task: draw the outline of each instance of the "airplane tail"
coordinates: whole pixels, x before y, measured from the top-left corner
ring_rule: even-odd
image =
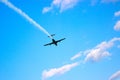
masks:
[[[51,34],[52,37],[56,35],[55,34]],[[49,35],[48,37],[50,37]]]

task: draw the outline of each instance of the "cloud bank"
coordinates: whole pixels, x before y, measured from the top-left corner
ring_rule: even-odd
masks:
[[[104,41],[99,44],[98,45],[91,49],[86,50],[81,52],[82,53],[80,54],[82,55],[79,54],[77,54],[70,59],[73,60],[77,58],[82,57],[80,56],[83,55],[84,55],[85,59],[84,57],[84,62],[92,61],[96,61],[95,62],[100,60],[101,59],[105,57],[107,57],[111,55],[109,51],[108,50],[114,46],[116,41],[120,41],[120,38],[113,38],[109,41]]]
[[[51,37],[49,38],[52,38],[50,34],[41,26],[35,21],[24,12],[20,9],[15,6],[10,2],[7,0],[1,0],[2,4],[3,3],[13,10],[19,14],[32,24],[42,31],[47,35]]]
[[[110,80],[114,80],[118,79],[116,80],[120,79],[120,70],[118,71],[112,75],[109,79]]]
[[[116,41],[120,41],[120,38],[112,38],[111,40],[107,42],[105,41],[97,45],[95,48],[85,51],[85,54],[87,54],[85,58],[85,62],[90,60],[95,61],[101,60],[100,59],[111,55],[109,51],[107,50],[109,49],[114,46],[114,45]]]
[[[80,64],[77,62],[76,63],[68,64],[58,68],[54,68],[47,71],[48,70],[44,70],[42,74],[42,80],[44,80],[50,77],[57,75],[64,74],[66,72],[70,71],[70,70]]]
[[[60,12],[62,12],[73,7],[77,4],[79,0],[53,0],[53,1],[49,7],[44,7],[42,11],[42,13],[46,13],[54,9],[59,9]]]
[[[110,56],[110,52],[107,50],[109,49],[114,46],[114,45],[116,41],[120,41],[120,38],[115,38],[111,39],[111,40],[107,42],[105,41],[97,45],[95,48],[85,51],[85,54],[87,54],[85,60],[86,61],[92,60],[93,61],[97,61],[104,57]]]
[[[112,39],[108,41],[104,41],[99,44],[96,46],[94,48],[83,51],[82,51],[69,59],[74,60],[82,56],[83,57],[84,56],[83,60],[80,62],[83,63],[85,63],[89,61],[94,61],[95,62],[101,60],[103,58],[107,57],[111,55],[109,51],[107,51],[115,45],[115,42],[120,41],[120,38],[112,38]],[[69,71],[73,68],[79,65],[81,63],[76,62],[77,63],[68,64],[58,68],[53,68],[49,70],[44,70],[42,73],[42,80],[44,80],[51,77],[58,75],[64,74],[64,73]]]
[[[42,13],[45,13],[56,10],[60,12],[63,12],[64,11],[74,7],[75,5],[81,1],[81,2],[84,2],[87,1],[87,0],[53,0],[50,5],[51,5],[43,8]],[[120,0],[90,0],[90,2],[92,6],[96,5],[97,3],[117,3],[117,2],[120,2]],[[88,0],[89,1],[89,0]]]

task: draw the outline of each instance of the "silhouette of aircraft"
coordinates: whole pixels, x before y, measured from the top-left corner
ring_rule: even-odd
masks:
[[[52,45],[53,43],[56,47],[57,45],[57,43],[62,41],[66,39],[67,38],[63,38],[59,40],[52,39],[52,42],[44,45],[45,46]],[[50,35],[53,36],[55,36],[55,34]],[[48,37],[49,37],[49,36],[48,35]]]

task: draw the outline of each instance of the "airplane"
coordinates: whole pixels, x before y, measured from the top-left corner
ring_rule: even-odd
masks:
[[[45,46],[52,45],[53,43],[56,47],[57,45],[57,43],[62,41],[66,39],[67,38],[63,38],[59,40],[52,39],[52,42],[44,45]],[[54,34],[50,35],[52,36],[56,35]],[[49,36],[48,35],[48,37],[49,37]]]

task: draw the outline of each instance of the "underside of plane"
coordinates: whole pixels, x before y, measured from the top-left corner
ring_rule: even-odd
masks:
[[[52,39],[52,42],[44,45],[45,46],[52,45],[53,43],[56,47],[57,45],[57,43],[62,41],[66,39],[67,38],[63,38],[59,40]],[[56,35],[54,34],[50,35],[52,36]],[[48,35],[48,37],[49,37],[49,36]]]

